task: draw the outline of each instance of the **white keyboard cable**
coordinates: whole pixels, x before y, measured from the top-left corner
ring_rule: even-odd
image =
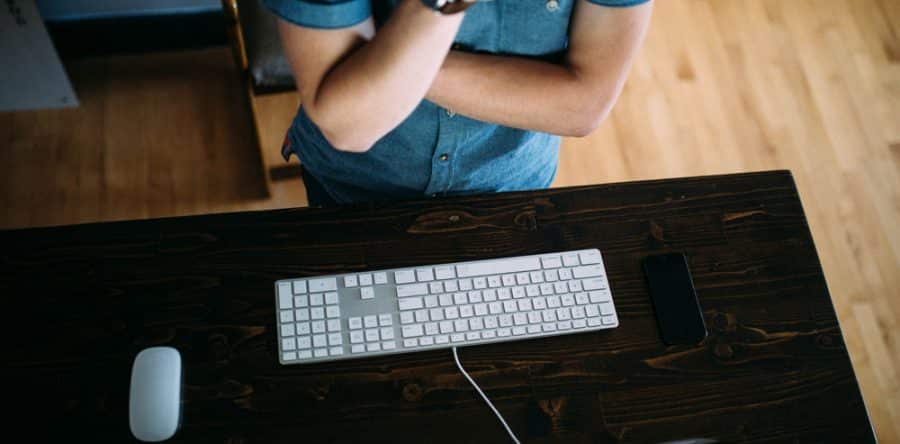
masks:
[[[520,444],[520,442],[497,409],[494,406],[489,399],[463,367],[459,359],[457,351],[457,347],[452,347],[453,355],[457,366],[460,371],[467,379],[481,396],[487,404],[493,411],[504,427],[512,439],[516,444]]]

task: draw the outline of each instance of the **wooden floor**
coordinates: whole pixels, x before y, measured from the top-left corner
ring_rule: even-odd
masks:
[[[881,443],[900,443],[900,3],[895,0],[769,0],[763,1],[659,0],[648,39],[612,117],[590,138],[565,140],[557,186],[784,168],[794,171],[859,381]],[[304,191],[297,178],[277,183],[267,197],[260,159],[229,53],[225,48],[197,52],[71,61],[67,66],[82,104],[80,109],[0,114],[0,227],[17,227],[305,205]],[[290,93],[259,101],[265,158],[272,160],[298,100]]]

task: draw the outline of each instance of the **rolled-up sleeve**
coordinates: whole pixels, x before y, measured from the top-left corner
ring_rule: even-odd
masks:
[[[371,0],[262,0],[263,4],[274,13],[280,17],[299,26],[326,29],[345,28],[359,23],[371,16]]]
[[[612,7],[627,7],[636,6],[641,4],[646,3],[651,0],[587,0],[588,2],[599,5],[603,6]]]

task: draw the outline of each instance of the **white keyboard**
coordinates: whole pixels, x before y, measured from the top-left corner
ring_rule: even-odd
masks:
[[[347,274],[280,280],[275,283],[279,356],[281,364],[313,363],[525,339],[615,328],[619,324],[601,255],[597,249],[590,249],[486,260]]]

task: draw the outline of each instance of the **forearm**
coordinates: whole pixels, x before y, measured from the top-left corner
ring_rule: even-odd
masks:
[[[517,57],[473,54],[451,50],[425,98],[455,112],[480,120],[507,126],[568,136],[582,136],[590,132],[608,113],[617,94],[614,82],[588,82],[580,77],[578,71],[567,66]]]
[[[395,11],[373,39],[360,47],[328,73],[317,90],[313,106],[316,122],[329,137],[348,150],[363,151],[401,123],[411,113],[424,97],[447,53],[464,15],[440,16],[425,8],[419,0],[405,0]]]

